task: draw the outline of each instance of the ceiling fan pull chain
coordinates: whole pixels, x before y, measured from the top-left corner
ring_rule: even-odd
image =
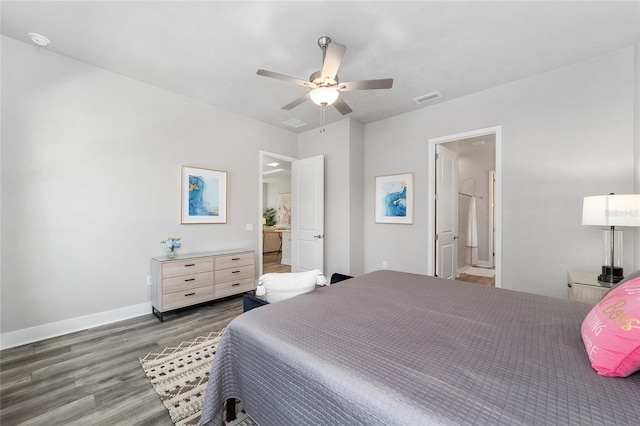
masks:
[[[321,126],[320,133],[324,133],[325,131],[324,124],[325,126],[325,105],[321,105],[320,112],[321,110]]]

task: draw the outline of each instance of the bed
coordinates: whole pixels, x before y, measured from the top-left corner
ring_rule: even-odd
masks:
[[[234,319],[226,329],[215,356],[202,414],[202,425],[223,425],[223,405],[228,398],[238,398],[255,421],[261,425],[500,425],[575,424],[590,425],[640,425],[640,372],[625,378],[601,377],[593,370],[587,357],[580,333],[581,324],[591,308],[588,304],[420,275],[390,271],[376,271],[306,294],[255,309]]]

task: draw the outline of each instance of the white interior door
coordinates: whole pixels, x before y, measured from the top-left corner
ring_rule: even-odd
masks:
[[[291,178],[292,184],[291,200],[292,204],[291,243],[291,272],[298,272],[318,269],[324,272],[324,156],[321,155],[292,162],[292,174]]]
[[[455,279],[457,274],[458,232],[458,203],[457,199],[458,185],[458,158],[456,153],[440,144],[436,146],[436,214],[435,225],[436,233],[435,238],[436,252],[436,276],[448,279]]]

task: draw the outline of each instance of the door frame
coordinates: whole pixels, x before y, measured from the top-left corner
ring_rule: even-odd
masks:
[[[428,139],[428,146],[427,167],[428,171],[427,188],[427,272],[430,276],[435,274],[435,225],[436,221],[435,214],[436,168],[436,145],[463,139],[491,134],[495,134],[495,179],[494,208],[495,232],[494,236],[495,264],[495,287],[501,287],[501,271],[502,213],[502,125],[489,127]]]
[[[488,232],[489,240],[488,250],[489,256],[489,267],[491,268],[495,266],[494,234],[495,232],[495,184],[496,180],[495,176],[496,174],[495,170],[489,170],[489,228]]]
[[[264,157],[272,158],[290,162],[299,160],[296,158],[261,150],[259,152],[259,176],[258,183],[259,187],[258,220],[259,227],[258,230],[258,276],[263,276],[263,232],[261,232],[262,228],[262,218],[264,210],[263,199],[264,201],[264,188],[263,175],[264,169],[263,165],[264,161]]]

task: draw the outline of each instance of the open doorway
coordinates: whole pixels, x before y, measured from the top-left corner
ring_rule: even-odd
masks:
[[[491,286],[495,286],[494,252],[493,244],[494,188],[493,182],[495,171],[495,134],[489,134],[441,144],[457,151],[458,157],[458,174],[459,184],[457,196],[458,208],[458,249],[456,279]]]
[[[260,215],[262,219],[262,229],[259,238],[261,274],[276,272],[291,272],[291,164],[296,158],[260,151],[260,182],[259,201]]]
[[[430,274],[500,287],[500,188],[501,130],[499,126],[429,140],[429,161],[430,167],[428,204],[429,208],[429,227],[428,268]]]

